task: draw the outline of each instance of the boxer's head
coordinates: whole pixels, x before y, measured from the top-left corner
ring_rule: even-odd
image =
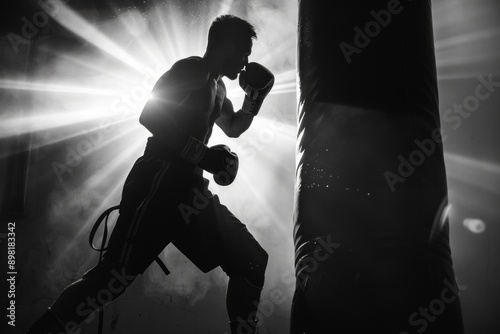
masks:
[[[256,33],[254,27],[246,21],[232,15],[223,15],[216,18],[209,29],[207,51],[206,55],[209,55],[217,59],[218,69],[221,74],[233,80],[248,62],[248,56],[250,55],[252,47],[252,40],[256,38]]]

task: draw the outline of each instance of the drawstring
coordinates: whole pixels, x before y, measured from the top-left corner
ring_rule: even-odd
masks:
[[[101,264],[103,253],[108,249],[105,247],[108,233],[108,219],[110,214],[114,211],[119,209],[121,207],[118,205],[109,208],[102,213],[93,226],[89,236],[89,243],[91,248],[99,252],[99,256],[98,265],[102,265]],[[104,220],[104,226],[102,239],[100,248],[98,248],[94,245],[94,241],[95,235],[99,227]],[[98,334],[102,334],[103,325],[104,317],[104,309],[102,306],[98,311],[99,315]],[[165,274],[168,276],[170,272],[167,267],[157,255],[155,260]]]
[[[119,205],[106,209],[97,220],[94,225],[90,233],[89,239],[89,243],[91,247],[95,250],[100,252],[99,263],[100,264],[103,252],[108,249],[106,248],[108,247],[104,247],[107,237],[107,224],[110,213],[115,210],[119,209]],[[93,243],[93,240],[97,231],[97,230],[104,219],[105,219],[105,223],[104,227],[103,236],[101,244],[101,248],[96,248]]]
[[[99,256],[98,265],[100,266],[101,264],[103,252],[107,250],[107,247],[105,247],[108,231],[108,226],[107,226],[109,215],[115,210],[119,209],[119,206],[114,206],[109,208],[102,213],[95,223],[90,233],[89,238],[89,243],[92,248],[93,249],[99,252]],[[104,226],[103,235],[100,248],[98,248],[94,245],[93,241],[96,233],[103,220],[105,221]],[[102,334],[104,317],[104,307],[100,307],[98,311],[99,315],[98,334]]]

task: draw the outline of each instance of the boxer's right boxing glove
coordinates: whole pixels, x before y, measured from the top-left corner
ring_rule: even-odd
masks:
[[[242,112],[248,115],[255,116],[257,115],[262,105],[264,98],[268,95],[274,84],[274,75],[265,67],[259,63],[251,62],[246,65],[245,70],[240,73],[239,78],[239,85],[245,92],[245,96],[242,108],[241,107]]]
[[[236,153],[232,152],[228,146],[224,145],[217,145],[209,148],[202,142],[191,136],[181,153],[181,157],[205,170],[206,171],[213,174],[215,182],[220,185],[226,186],[232,183],[236,177],[239,165],[239,160]]]

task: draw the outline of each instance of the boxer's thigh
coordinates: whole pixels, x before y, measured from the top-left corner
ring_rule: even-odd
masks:
[[[104,257],[104,261],[126,267],[133,273],[142,273],[170,241],[175,230],[175,223],[178,203],[186,194],[191,185],[192,179],[182,170],[182,166],[175,161],[170,161],[154,159],[134,167],[126,182],[120,207],[120,214],[111,235],[107,251]]]
[[[222,267],[229,275],[244,274],[252,264],[265,266],[267,261],[267,254],[242,222],[232,214],[228,208],[220,203],[218,196],[212,194],[206,190],[197,192],[198,205],[193,207],[192,213],[187,220],[185,215],[179,220],[184,224],[183,233],[177,234],[172,242],[201,269],[206,272],[218,266]]]

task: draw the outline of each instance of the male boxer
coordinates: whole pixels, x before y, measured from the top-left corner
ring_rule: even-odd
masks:
[[[82,278],[66,288],[45,314],[28,330],[29,334],[67,333],[103,304],[121,295],[138,274],[142,274],[168,243],[172,242],[205,273],[219,265],[230,277],[226,297],[231,333],[255,333],[257,325],[255,317],[263,285],[268,256],[242,223],[207,189],[208,181],[202,177],[203,170],[213,174],[216,182],[228,186],[236,176],[239,158],[225,145],[207,146],[215,122],[228,137],[237,137],[248,129],[274,83],[274,75],[261,65],[247,62],[256,33],[252,25],[236,16],[224,15],[215,19],[210,28],[206,52],[203,57],[191,57],[178,61],[159,80],[153,90],[152,97],[145,106],[139,120],[153,135],[148,140],[144,155],[137,160],[126,180],[120,205],[120,214],[101,263],[84,274]],[[239,73],[239,84],[246,93],[242,108],[235,112],[231,101],[227,98],[223,78],[236,79]]]

